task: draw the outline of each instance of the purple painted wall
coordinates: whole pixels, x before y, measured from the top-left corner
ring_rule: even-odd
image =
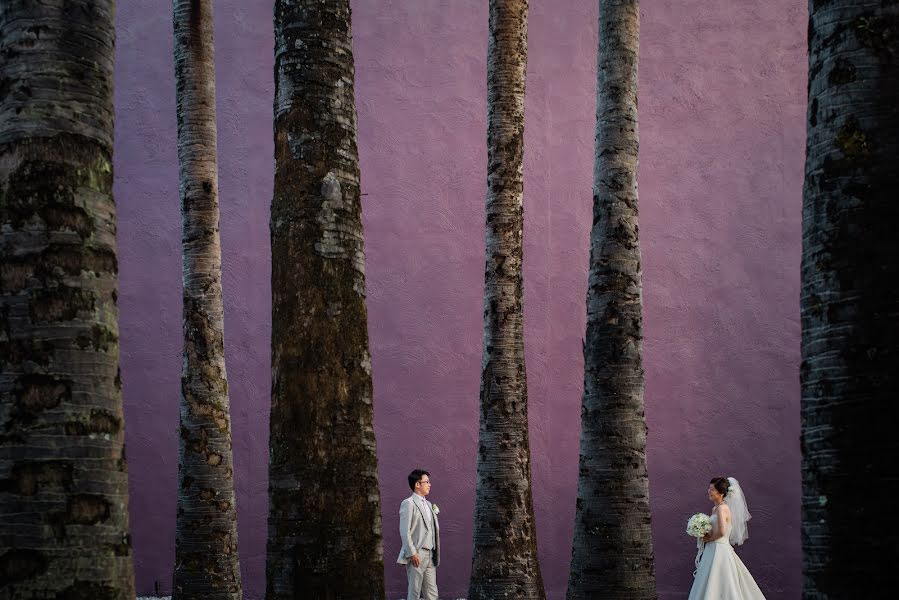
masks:
[[[739,552],[770,598],[796,598],[799,592],[798,285],[805,98],[806,0],[643,0],[641,57],[641,232],[644,261],[646,398],[658,586],[662,598],[685,598],[691,582],[693,546],[682,530],[690,513],[709,509],[704,490],[711,475],[735,475],[744,485],[753,515],[751,541]],[[445,554],[438,578],[443,598],[465,596],[470,565],[480,364],[485,174],[486,0],[354,0],[355,51],[371,332],[389,599],[402,596],[403,574],[391,561],[397,551],[397,506],[408,492],[404,474],[418,465],[432,470],[433,499],[441,505]],[[542,568],[551,599],[565,596],[576,483],[594,123],[597,2],[593,0],[531,1],[525,152],[525,306],[534,492]],[[139,593],[170,589],[174,529],[180,353],[180,241],[170,3],[120,1],[118,17],[116,192],[119,205],[120,305],[135,564]],[[268,213],[272,181],[272,0],[227,0],[216,3],[219,132],[226,336],[232,407],[241,555],[247,599],[262,598],[264,589],[270,313]]]

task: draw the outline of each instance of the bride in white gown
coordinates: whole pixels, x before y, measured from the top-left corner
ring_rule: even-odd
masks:
[[[764,596],[749,572],[732,547],[732,545],[741,545],[748,537],[747,521],[751,518],[745,499],[737,481],[733,478],[718,477],[711,480],[708,490],[708,495],[715,505],[711,517],[712,531],[703,538],[704,545],[692,588],[689,595],[689,600],[764,600]]]

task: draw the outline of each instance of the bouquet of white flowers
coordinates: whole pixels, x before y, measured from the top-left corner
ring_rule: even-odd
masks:
[[[695,578],[703,551],[704,544],[702,538],[712,530],[712,524],[709,516],[702,513],[697,513],[690,517],[687,524],[686,533],[691,536],[697,538],[697,553],[693,563],[697,569],[693,573]]]
[[[692,537],[701,538],[712,531],[712,526],[710,517],[702,513],[697,513],[690,517],[687,524],[686,533]]]

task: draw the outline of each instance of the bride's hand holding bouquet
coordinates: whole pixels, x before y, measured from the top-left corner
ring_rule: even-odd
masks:
[[[690,517],[687,524],[686,533],[692,537],[695,537],[704,540],[712,530],[712,525],[710,517],[708,515],[701,513],[697,513]]]

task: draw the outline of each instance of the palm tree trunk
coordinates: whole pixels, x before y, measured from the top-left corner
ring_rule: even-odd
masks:
[[[803,248],[801,274],[801,400],[803,593],[805,599],[882,597],[892,584],[892,563],[899,527],[889,515],[889,501],[899,494],[898,444],[894,429],[899,412],[896,400],[899,387],[899,220],[899,168],[899,3],[843,0],[814,0],[809,3],[809,78],[807,144],[803,213]]]
[[[587,300],[587,329],[584,350],[585,371],[578,490],[571,568],[567,596],[569,600],[616,598],[648,599],[656,597],[646,452],[646,427],[644,414],[642,352],[642,289],[638,226],[638,119],[637,108],[639,29],[639,0],[600,0],[596,139],[594,177],[593,218]]]
[[[350,0],[277,0],[275,7],[275,183],[271,214],[272,273],[272,396],[270,425],[269,524],[267,567],[267,600],[347,598],[381,600],[384,596],[383,555],[376,450],[373,422],[371,360],[368,347],[363,238],[354,92]]]
[[[219,225],[212,0],[174,0],[173,9],[180,191],[182,219],[183,299],[183,324],[184,344],[181,386],[179,452],[179,478],[176,529],[176,552],[172,596],[179,600],[235,600],[243,597],[238,557],[229,402],[224,352],[224,334]]]
[[[523,337],[522,288],[523,232],[523,143],[525,80],[527,56],[527,0],[491,0],[489,6],[488,87],[488,187],[486,199],[486,244],[484,338],[480,399],[480,424],[472,570],[468,598],[472,600],[514,599],[519,600],[543,600],[545,595],[538,559],[531,487],[527,410],[528,406]]]
[[[114,10],[113,0],[72,0],[68,2],[0,2],[0,368],[0,597],[129,600],[135,598],[128,521],[128,503],[116,304],[117,264],[115,247],[116,213],[112,195]]]

